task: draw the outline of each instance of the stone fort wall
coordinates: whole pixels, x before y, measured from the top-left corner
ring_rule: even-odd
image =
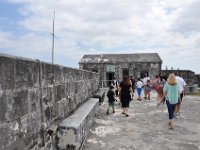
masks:
[[[70,115],[73,111],[88,99],[94,92],[98,90],[99,80],[99,75],[95,73],[85,71],[47,63],[36,60],[16,57],[0,54],[0,150],[7,150],[38,149],[45,146],[45,143],[50,143],[50,138],[46,131],[50,126],[59,122]]]

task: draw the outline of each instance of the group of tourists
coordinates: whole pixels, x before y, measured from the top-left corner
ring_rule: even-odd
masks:
[[[123,110],[122,113],[123,114],[127,117],[129,117],[128,110],[130,101],[133,100],[135,88],[137,90],[137,94],[138,96],[137,100],[141,101],[142,99],[142,91],[143,91],[145,100],[150,100],[151,98],[151,91],[154,90],[157,92],[157,106],[158,108],[160,104],[165,103],[166,103],[168,110],[169,120],[169,124],[168,122],[169,129],[174,129],[173,122],[173,118],[177,118],[181,116],[180,112],[180,108],[183,96],[185,95],[186,89],[186,84],[183,78],[179,76],[178,76],[176,72],[175,74],[171,74],[166,78],[160,75],[156,75],[154,79],[150,79],[146,74],[143,79],[140,78],[136,81],[133,76],[127,77],[129,76],[124,76],[123,80],[120,84],[119,81],[115,78],[114,78],[111,84],[107,93],[108,101],[108,105],[107,114],[109,114],[109,108],[112,107],[112,110],[114,114],[115,112],[115,107],[114,109],[116,98],[117,95],[119,97],[121,106]]]

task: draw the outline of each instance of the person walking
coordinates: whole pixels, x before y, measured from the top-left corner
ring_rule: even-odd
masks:
[[[143,83],[144,95],[144,99],[147,99],[147,90],[146,92],[147,81],[151,79],[147,76],[147,75],[146,73],[143,79]]]
[[[120,84],[120,97],[123,110],[122,114],[125,114],[126,117],[129,117],[128,112],[129,104],[131,100],[131,93],[133,93],[131,86],[129,77],[128,76],[124,76],[123,80]]]
[[[175,112],[175,116],[176,118],[181,117],[182,117],[181,112],[180,114],[180,109],[182,102],[183,96],[185,96],[186,90],[186,83],[182,77],[178,76],[178,73],[175,73],[176,79],[178,84],[180,96],[179,100],[176,106]]]
[[[115,76],[112,81],[112,85],[114,86],[115,94],[117,96],[119,96],[119,83],[117,79],[116,78]]]
[[[135,82],[136,82],[133,76],[131,75],[130,77],[132,88],[133,93],[132,98],[134,97],[135,86]]]
[[[152,87],[151,85],[151,81],[149,80],[147,81],[146,90],[146,95],[148,100],[150,100]]]
[[[154,79],[152,81],[153,88],[156,92],[158,89],[158,75],[156,75]]]
[[[109,109],[111,106],[114,114],[115,112],[115,108],[114,110],[115,102],[115,94],[113,90],[114,90],[114,87],[111,85],[110,84],[109,90],[107,94],[108,100],[108,106],[107,113],[109,116]]]
[[[143,83],[142,82],[140,78],[138,78],[138,80],[136,84],[138,96],[138,100],[142,101],[140,100],[142,100],[141,96]]]
[[[168,110],[169,121],[168,125],[169,129],[174,130],[174,128],[173,121],[175,108],[177,103],[178,103],[179,93],[178,86],[175,75],[174,74],[170,74],[165,85],[164,86],[164,90],[163,88],[164,94],[164,95],[166,98],[166,102]]]
[[[157,91],[157,107],[160,106],[161,103],[163,99],[163,89],[166,82],[164,78],[160,75],[158,77],[157,83],[158,81],[157,86],[158,86]]]

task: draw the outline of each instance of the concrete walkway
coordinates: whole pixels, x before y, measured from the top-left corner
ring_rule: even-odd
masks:
[[[185,118],[174,119],[174,126],[175,130],[168,130],[168,116],[166,104],[156,108],[156,93],[153,93],[152,100],[148,100],[138,101],[136,97],[131,102],[129,112],[130,117],[125,117],[122,113],[121,115],[122,110],[120,106],[116,106],[116,112],[109,115],[106,114],[107,104],[107,98],[104,102],[100,107],[100,114],[97,118],[96,116],[94,125],[89,132],[87,139],[84,145],[83,150],[199,150],[200,148],[200,97],[196,97],[188,96],[184,97],[182,108],[182,113]]]

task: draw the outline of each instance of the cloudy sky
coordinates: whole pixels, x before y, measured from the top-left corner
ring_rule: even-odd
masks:
[[[55,10],[55,63],[71,67],[78,68],[78,62],[84,54],[127,53],[158,53],[163,61],[162,68],[168,67],[168,68],[193,70],[196,73],[200,73],[200,0],[0,0],[0,53],[4,53],[9,54],[26,57],[39,59],[47,62],[51,62],[52,41],[52,31],[53,13]]]

